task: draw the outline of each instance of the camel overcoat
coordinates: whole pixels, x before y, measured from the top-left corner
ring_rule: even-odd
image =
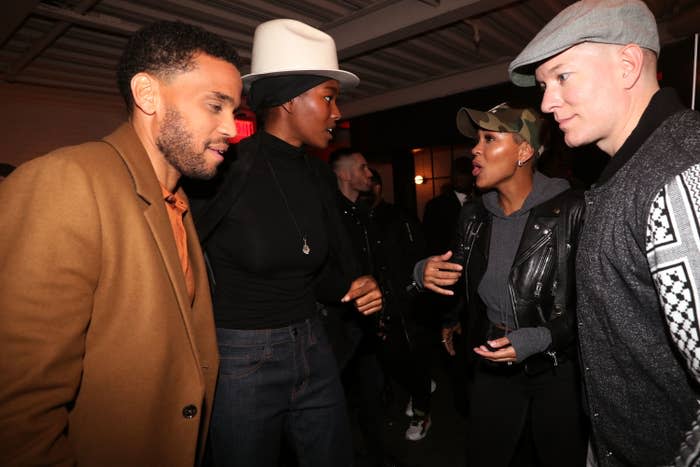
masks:
[[[0,465],[161,466],[193,466],[199,462],[206,433],[218,367],[218,357],[209,289],[198,238],[188,213],[185,217],[189,256],[196,283],[195,302],[190,301],[161,190],[148,156],[130,124],[123,125],[102,141],[64,148],[21,165],[0,187]]]

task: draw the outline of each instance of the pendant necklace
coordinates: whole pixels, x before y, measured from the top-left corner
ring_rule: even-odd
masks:
[[[311,249],[308,243],[306,235],[303,234],[291,209],[288,203],[287,198],[283,190],[270,161],[266,159],[267,164],[273,177],[273,179],[280,193],[283,200],[285,206],[302,241],[303,245],[301,250],[304,255],[310,255]]]

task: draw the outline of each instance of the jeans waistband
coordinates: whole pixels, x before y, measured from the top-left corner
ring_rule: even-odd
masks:
[[[239,346],[248,345],[276,344],[288,342],[293,342],[305,336],[312,335],[320,329],[321,324],[318,318],[311,318],[297,322],[282,327],[266,329],[242,329],[216,328],[218,343],[225,345],[235,345]]]

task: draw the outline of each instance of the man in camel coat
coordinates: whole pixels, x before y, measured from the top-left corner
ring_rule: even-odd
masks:
[[[199,28],[179,23],[160,22],[146,27],[131,38],[120,63],[118,81],[131,118],[104,140],[61,149],[23,164],[0,185],[0,379],[0,465],[193,466],[201,461],[218,367],[218,357],[206,269],[184,193],[178,186],[181,175],[204,179],[213,176],[235,128],[233,114],[240,101],[241,84],[236,52],[223,40]]]

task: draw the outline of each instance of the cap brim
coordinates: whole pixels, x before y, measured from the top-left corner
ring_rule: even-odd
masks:
[[[280,71],[264,73],[251,73],[243,76],[242,79],[244,87],[244,92],[247,92],[252,84],[256,81],[263,78],[288,75],[309,75],[326,77],[337,80],[340,84],[342,88],[354,88],[359,84],[360,80],[355,74],[342,70],[280,70]]]
[[[457,126],[460,132],[466,137],[474,139],[478,139],[478,130],[483,129],[491,131],[502,131],[501,126],[505,126],[497,116],[489,112],[481,111],[466,108],[462,108],[458,111],[457,118]],[[480,125],[475,122],[494,122],[492,126]],[[507,130],[511,132],[516,130]]]
[[[471,110],[463,107],[459,109],[456,118],[456,123],[457,127],[461,134],[469,138],[477,139],[478,135],[478,127],[474,124],[472,119],[469,113]]]

